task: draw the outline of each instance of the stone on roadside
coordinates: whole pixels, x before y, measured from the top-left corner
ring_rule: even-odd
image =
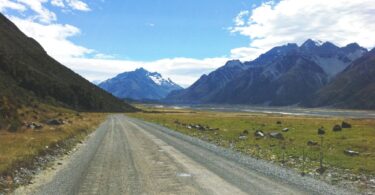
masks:
[[[344,128],[352,128],[352,125],[350,123],[343,121],[341,127]]]
[[[285,128],[281,130],[284,132],[288,132],[289,130],[289,128]]]
[[[345,150],[344,153],[349,156],[359,156],[360,153],[356,151],[351,150],[347,149],[349,150]]]
[[[46,124],[51,125],[63,125],[64,123],[64,121],[60,119],[49,119],[45,121]]]
[[[264,137],[265,135],[263,131],[261,130],[256,130],[254,134],[255,137]]]
[[[332,130],[336,132],[339,131],[343,130],[342,129],[340,125],[335,125]]]
[[[282,134],[279,132],[272,132],[268,134],[270,135],[269,136],[272,138],[279,139],[279,140],[283,140],[284,138],[283,134]]]
[[[309,146],[317,146],[318,144],[318,142],[310,140],[307,142],[308,147]]]

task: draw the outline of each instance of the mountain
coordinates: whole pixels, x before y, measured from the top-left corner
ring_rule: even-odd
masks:
[[[178,85],[169,79],[164,79],[159,73],[155,72],[150,72],[142,68],[139,68],[134,71],[121,73],[115,77],[105,81],[99,84],[98,86],[112,94],[117,97],[122,99],[127,98],[138,100],[158,100],[164,98],[172,91],[176,90],[180,90],[183,88]]]
[[[375,109],[375,48],[362,57],[356,60],[342,72],[330,83],[326,86],[317,92],[317,93],[310,101],[307,105],[316,107],[319,106],[327,106],[344,108],[367,109]]]
[[[367,50],[354,43],[341,48],[329,42],[323,43],[309,39],[300,46],[292,44],[276,47],[261,55],[256,59],[249,62],[230,61],[224,66],[207,75],[203,75],[200,79],[187,89],[171,93],[166,99],[167,102],[188,103],[250,104],[280,106],[300,104],[305,101],[328,83],[355,60],[365,54]],[[233,62],[237,65],[235,70],[229,71],[223,71]]]
[[[169,94],[167,98],[175,103],[193,103],[204,102],[212,98],[212,96],[226,85],[226,83],[233,79],[237,75],[241,72],[247,69],[247,66],[241,62],[237,60],[232,60],[234,61],[229,61],[222,67],[213,72],[208,75],[204,75],[196,82],[192,86],[187,89],[174,91]]]
[[[0,13],[0,100],[0,108],[6,107],[5,103],[20,106],[30,104],[33,102],[40,102],[69,108],[81,111],[133,111],[137,109],[119,100],[83,78],[58,62],[49,56],[39,44],[33,39],[28,37],[24,34],[10,21]]]

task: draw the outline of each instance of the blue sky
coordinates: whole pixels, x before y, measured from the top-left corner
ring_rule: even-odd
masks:
[[[58,0],[0,0],[0,12],[4,14],[11,20],[27,35],[37,40],[52,57],[81,75],[91,81],[98,80],[103,81],[125,71],[129,71],[142,67],[152,71],[156,71],[185,87],[189,86],[203,74],[207,74],[225,64],[226,60],[237,59],[244,61],[252,60],[273,47],[289,43],[295,43],[300,44],[309,38],[324,41],[329,41],[341,46],[355,42],[369,49],[375,46],[375,16],[375,5],[374,0],[336,0],[332,1],[322,0],[201,0]]]
[[[93,3],[91,6],[95,11],[79,14],[68,14],[60,13],[60,22],[65,23],[72,24],[79,27],[83,35],[71,38],[75,43],[99,50],[104,53],[112,54],[119,58],[145,61],[177,57],[200,58],[223,56],[227,55],[232,48],[247,46],[250,38],[238,35],[232,34],[227,29],[233,25],[233,18],[242,10],[247,10],[251,8],[253,4],[260,4],[260,1],[246,1],[242,0],[238,1],[220,0],[151,0],[116,0],[110,1]]]

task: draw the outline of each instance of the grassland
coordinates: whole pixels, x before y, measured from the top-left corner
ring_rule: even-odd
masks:
[[[323,143],[324,165],[327,169],[326,173],[330,173],[329,177],[335,177],[331,175],[331,171],[341,170],[348,174],[337,174],[345,177],[349,177],[362,175],[366,175],[372,178],[375,173],[375,120],[371,119],[355,119],[337,118],[331,117],[327,118],[319,117],[295,116],[268,114],[230,113],[187,110],[174,110],[150,108],[142,107],[149,112],[139,112],[128,115],[157,123],[185,134],[199,138],[224,147],[228,147],[243,153],[294,168],[299,171],[314,175],[317,174],[315,170],[319,167],[320,138],[317,133],[317,128],[324,127],[326,132]],[[281,132],[285,139],[281,140],[276,139],[266,136],[260,139],[254,136],[255,130],[261,130],[266,133],[273,132]],[[344,121],[352,124],[352,128],[344,129],[338,132],[332,131],[333,125],[340,124]],[[202,126],[207,126],[212,129],[219,128],[218,130],[207,130],[203,131],[188,128],[188,124],[199,124]],[[349,156],[343,153],[348,149],[360,152],[360,156]],[[249,132],[246,139],[240,139],[239,136],[246,130]],[[307,146],[309,140],[318,142],[318,146]],[[288,128],[289,132],[282,132],[285,127]],[[333,178],[332,183],[336,180]]]
[[[99,125],[103,121],[106,116],[105,114],[95,113],[78,113],[70,110],[43,105],[40,105],[36,108],[29,108],[24,107],[17,110],[18,114],[23,122],[23,125],[19,126],[18,131],[12,132],[5,130],[0,130],[0,175],[12,175],[13,171],[21,167],[28,168],[28,166],[32,166],[33,160],[36,157],[42,155],[50,150],[63,146],[65,140],[73,139],[73,142],[68,142],[73,145],[83,139]],[[49,125],[44,122],[48,119],[60,119],[64,121],[64,124],[58,125]],[[43,128],[29,128],[25,125],[32,122],[43,125]],[[65,143],[65,147],[69,147]]]

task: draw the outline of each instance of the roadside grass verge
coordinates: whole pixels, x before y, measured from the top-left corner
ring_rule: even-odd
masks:
[[[47,153],[51,153],[57,148],[62,147],[67,148],[72,147],[78,142],[86,137],[90,133],[95,130],[100,123],[104,121],[106,114],[100,113],[80,113],[62,108],[58,108],[45,105],[40,105],[36,108],[28,108],[24,107],[19,109],[18,113],[24,124],[20,125],[17,131],[11,132],[4,130],[0,130],[0,177],[13,177],[14,171],[20,168],[32,168],[34,160],[37,156],[42,156]],[[48,119],[60,119],[64,121],[64,124],[58,125],[51,125],[44,123]],[[25,124],[29,124],[32,122],[43,125],[43,128],[30,128]],[[69,142],[65,143],[66,140],[72,140]]]
[[[320,139],[317,133],[317,129],[321,127],[325,127],[324,143],[323,141],[324,166],[328,168],[327,172],[338,169],[342,170],[346,173],[370,175],[375,175],[375,120],[371,119],[353,119],[329,117],[292,116],[273,114],[215,112],[188,110],[160,109],[151,108],[146,109],[142,108],[147,112],[142,112],[127,114],[130,116],[143,119],[147,121],[154,122],[169,128],[200,139],[250,155],[256,158],[260,158],[293,168],[300,172],[304,172],[313,176],[317,176],[316,170],[319,166]],[[256,130],[261,130],[266,134],[272,132],[279,132],[283,134],[285,140],[279,140],[266,136],[263,138],[256,138],[254,134]],[[334,125],[340,125],[344,121],[350,123],[353,128],[347,128],[335,133],[332,129]],[[219,130],[200,130],[186,127],[190,124],[197,124]],[[343,152],[348,149],[360,152],[360,156],[348,156]],[[248,130],[247,138],[240,140],[240,135],[244,130]],[[319,144],[315,146],[308,146],[307,141],[313,141]],[[330,175],[333,183],[341,178]],[[339,173],[338,177],[352,177],[352,175],[347,175]],[[285,128],[289,128],[289,132],[281,132]],[[305,162],[303,159],[303,153],[305,153]],[[352,178],[344,178],[351,180]]]

